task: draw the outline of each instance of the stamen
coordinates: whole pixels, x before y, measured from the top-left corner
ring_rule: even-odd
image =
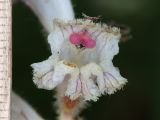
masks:
[[[65,61],[64,60],[64,64],[70,67],[74,67],[75,69],[76,65],[75,64],[69,63]]]

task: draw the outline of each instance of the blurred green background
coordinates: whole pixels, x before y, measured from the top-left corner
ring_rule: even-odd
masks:
[[[160,120],[160,79],[160,62],[159,64],[160,59],[159,55],[160,51],[160,1],[158,0],[72,0],[76,16],[80,18],[82,12],[90,16],[95,16],[102,15],[103,19],[101,21],[106,22],[113,20],[119,23],[127,25],[131,28],[133,38],[126,42],[120,44],[120,53],[114,58],[114,62],[115,66],[119,67],[121,72],[124,77],[128,79],[128,83],[123,90],[119,91],[115,95],[105,96],[101,97],[99,101],[95,103],[91,102],[91,106],[84,110],[81,115],[85,117],[88,120]],[[36,88],[32,81],[32,73],[30,65],[31,63],[42,61],[47,58],[50,54],[49,46],[46,41],[47,34],[45,32],[37,18],[28,7],[21,3],[18,3],[13,6],[13,75],[13,90],[19,94],[24,98],[47,120],[52,120],[56,119],[55,109],[57,109],[52,106],[55,100],[53,91],[41,90]]]

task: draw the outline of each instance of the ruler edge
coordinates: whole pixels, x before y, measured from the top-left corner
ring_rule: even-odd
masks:
[[[8,30],[11,32],[6,35],[9,41],[7,51],[8,56],[7,63],[8,63],[6,67],[8,71],[8,74],[7,75],[9,76],[5,77],[9,79],[7,79],[8,83],[7,81],[8,93],[7,101],[8,103],[8,109],[7,114],[8,112],[7,116],[8,114],[7,118],[9,118],[6,120],[11,120],[11,98],[12,82],[12,4],[13,0],[2,0],[4,1],[8,1],[6,6],[8,7],[7,16],[10,18],[7,18],[7,22],[11,25],[6,28],[7,32]],[[3,27],[1,28],[4,30],[5,30]]]
[[[13,0],[9,0],[10,2],[9,3],[9,7],[10,21],[10,32],[9,36],[10,34],[9,39],[10,39],[9,42],[9,52],[8,50],[9,54],[9,72],[10,76],[9,91],[9,117],[8,115],[9,120],[11,120],[11,100],[12,86],[12,6]]]

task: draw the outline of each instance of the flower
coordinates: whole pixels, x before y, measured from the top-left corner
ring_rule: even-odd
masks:
[[[77,98],[81,98],[85,100],[91,100],[96,101],[101,95],[106,94],[111,94],[118,90],[128,81],[121,76],[119,70],[114,66],[112,62],[113,58],[119,51],[118,43],[121,36],[120,31],[118,28],[105,25],[106,24],[95,23],[91,20],[87,19],[79,19],[66,22],[59,19],[54,19],[54,30],[50,33],[48,37],[48,41],[50,45],[52,54],[47,60],[37,63],[31,65],[33,69],[33,80],[37,87],[49,90],[53,89],[67,80],[66,84],[64,96],[68,97],[72,100],[76,100]]]

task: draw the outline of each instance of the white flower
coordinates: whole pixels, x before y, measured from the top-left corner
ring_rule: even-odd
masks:
[[[54,19],[54,31],[50,33],[48,37],[48,41],[50,45],[52,54],[48,59],[42,62],[32,64],[34,76],[33,80],[36,85],[40,88],[51,90],[61,84],[62,82],[67,81],[66,89],[64,95],[69,97],[72,101],[80,97],[86,100],[92,100],[96,101],[102,94],[111,94],[122,87],[127,81],[126,79],[121,76],[118,69],[114,67],[112,62],[113,58],[119,51],[118,45],[120,37],[120,30],[115,27],[110,27],[106,25],[95,23],[91,20],[87,19],[79,19],[67,22],[58,19]]]

